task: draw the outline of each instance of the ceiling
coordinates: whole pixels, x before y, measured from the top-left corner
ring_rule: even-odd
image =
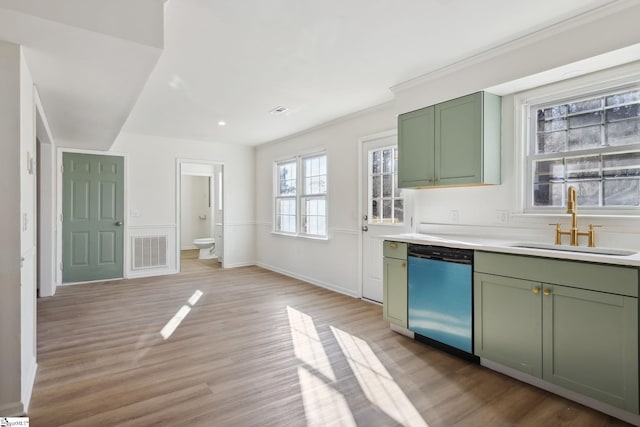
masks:
[[[309,2],[297,0],[169,0],[165,5],[164,42],[156,27],[161,20],[156,7],[163,0],[0,0],[0,39],[19,42],[27,47],[26,55],[41,96],[54,138],[63,145],[107,149],[120,131],[175,138],[255,145],[275,140],[393,99],[391,87],[592,10],[626,0],[539,0],[532,2],[505,0],[362,0]],[[15,27],[12,35],[4,26],[18,16],[22,19],[22,31]],[[135,5],[138,16],[123,18],[122,10],[129,11]],[[289,109],[280,115],[269,112],[280,105]]]

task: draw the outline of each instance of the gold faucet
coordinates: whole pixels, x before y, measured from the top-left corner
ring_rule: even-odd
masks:
[[[555,244],[560,245],[562,242],[562,235],[570,235],[570,246],[579,246],[579,236],[588,236],[588,247],[595,247],[595,227],[602,227],[598,225],[589,224],[589,231],[579,231],[577,224],[577,193],[574,187],[570,186],[568,189],[567,200],[567,213],[572,215],[571,228],[568,230],[562,230],[559,223],[551,224],[556,226],[556,231]]]

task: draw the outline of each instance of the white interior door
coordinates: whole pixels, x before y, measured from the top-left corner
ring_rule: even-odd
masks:
[[[408,233],[411,229],[413,208],[412,210],[411,190],[398,189],[397,184],[397,138],[395,133],[366,139],[363,144],[362,174],[361,181],[363,198],[362,203],[362,281],[362,294],[364,298],[379,302],[383,302],[383,283],[382,279],[383,267],[383,240],[381,236],[391,234]]]

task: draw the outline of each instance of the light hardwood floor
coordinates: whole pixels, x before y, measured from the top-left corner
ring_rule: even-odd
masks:
[[[217,258],[215,259],[198,259],[199,253],[198,249],[192,250],[181,250],[181,272],[185,273],[194,272],[203,272],[220,269],[221,265]]]
[[[55,297],[38,300],[38,372],[29,415],[32,426],[150,426],[154,425],[191,426],[283,426],[328,425],[389,426],[621,426],[626,424],[582,406],[452,356],[392,332],[382,318],[381,307],[255,267],[187,273],[170,276],[60,287]],[[176,313],[190,310],[172,334],[164,339],[161,332]]]

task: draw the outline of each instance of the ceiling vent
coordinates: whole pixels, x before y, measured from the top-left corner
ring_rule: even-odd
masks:
[[[289,109],[287,107],[283,106],[279,106],[277,107],[276,107],[269,112],[272,114],[281,114],[287,112]]]

